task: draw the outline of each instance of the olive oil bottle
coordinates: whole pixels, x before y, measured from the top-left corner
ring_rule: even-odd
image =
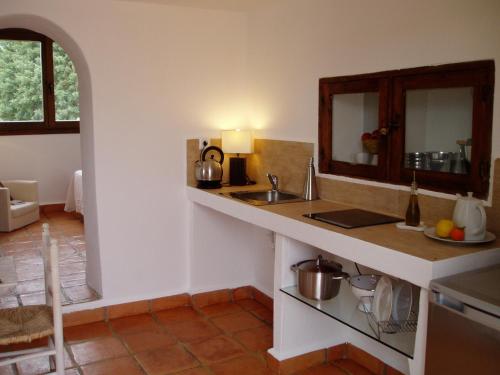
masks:
[[[418,196],[416,180],[415,176],[415,172],[413,172],[413,181],[411,185],[411,191],[410,198],[408,206],[406,213],[405,224],[409,226],[420,226],[420,211],[418,201]]]

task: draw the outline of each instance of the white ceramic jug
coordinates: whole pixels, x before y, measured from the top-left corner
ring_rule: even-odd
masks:
[[[453,217],[453,221],[457,227],[464,228],[465,236],[465,241],[471,241],[484,240],[486,235],[486,214],[481,200],[472,197],[472,193],[468,192],[468,197],[463,197],[459,194],[457,194],[457,200],[454,211]]]

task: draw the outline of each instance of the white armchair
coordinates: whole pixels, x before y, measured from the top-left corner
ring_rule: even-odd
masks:
[[[12,180],[8,181],[2,181],[4,187],[0,187],[0,232],[9,232],[35,222],[39,220],[38,185],[37,181]],[[11,197],[15,200],[24,201],[15,205],[11,204]]]

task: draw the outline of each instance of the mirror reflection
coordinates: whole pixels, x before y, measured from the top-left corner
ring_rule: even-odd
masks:
[[[406,91],[405,158],[405,168],[419,169],[461,174],[469,174],[472,136],[473,89],[469,87],[452,88],[411,90]]]
[[[355,93],[334,95],[332,101],[332,119],[333,131],[332,156],[333,160],[342,161],[357,164],[377,165],[378,161],[378,148],[380,135],[378,130],[379,102],[379,96],[378,92],[367,92],[363,93]]]

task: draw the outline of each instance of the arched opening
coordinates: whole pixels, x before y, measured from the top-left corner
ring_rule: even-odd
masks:
[[[27,29],[44,35],[51,39],[66,52],[74,64],[78,77],[79,84],[80,122],[80,137],[81,163],[84,176],[83,183],[83,199],[85,210],[86,269],[86,279],[89,286],[102,296],[102,289],[98,231],[98,220],[96,200],[94,142],[92,102],[91,83],[90,71],[83,53],[75,41],[62,29],[52,22],[41,17],[29,15],[0,16],[0,29],[8,29],[12,28]]]

